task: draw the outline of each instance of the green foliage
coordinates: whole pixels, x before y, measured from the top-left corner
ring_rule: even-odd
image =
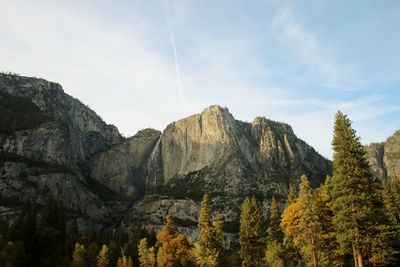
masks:
[[[269,225],[267,229],[267,242],[271,242],[273,241],[278,242],[282,242],[283,236],[283,234],[280,228],[280,217],[281,217],[277,203],[274,197],[273,196],[270,209],[269,214],[270,212],[269,221]]]
[[[222,234],[223,222],[220,218],[212,222],[211,208],[208,194],[205,194],[201,203],[198,226],[199,228],[199,235],[198,239],[195,243],[192,252],[196,262],[200,266],[219,266],[222,256],[223,242],[222,238]]]
[[[264,219],[262,215],[261,209],[257,201],[254,196],[250,198],[248,196],[243,203],[241,215],[240,220],[240,253],[242,260],[242,266],[262,266],[264,261],[262,261],[264,254],[264,235],[263,237],[264,229],[263,230],[264,223]]]
[[[376,184],[373,183],[368,163],[365,157],[365,152],[359,138],[356,134],[355,130],[351,128],[351,123],[347,116],[340,112],[338,112],[335,117],[334,132],[332,144],[334,153],[333,158],[333,175],[328,184],[329,192],[331,200],[331,206],[334,214],[333,221],[336,231],[336,237],[340,247],[340,251],[343,255],[348,254],[353,254],[355,263],[359,265],[359,267],[363,266],[365,258],[370,257],[369,252],[372,245],[372,241],[379,230],[375,227],[380,224],[379,219],[383,217],[380,207],[380,201]]]
[[[400,227],[400,207],[399,202],[400,204],[400,178],[396,177],[393,177],[393,178],[383,181],[382,194],[385,212],[389,219],[392,224]]]
[[[284,267],[286,266],[285,261],[285,250],[282,243],[274,241],[269,241],[267,247],[265,251],[265,255],[264,259],[266,266],[271,267]]]
[[[299,197],[283,211],[282,217],[281,226],[286,235],[292,238],[294,246],[301,252],[305,262],[312,263],[316,266],[324,259],[328,259],[328,255],[332,257],[334,248],[334,236],[332,227],[329,207],[327,205],[327,199],[323,195],[323,190],[319,189],[314,193],[308,181],[307,177],[303,175],[301,178]]]

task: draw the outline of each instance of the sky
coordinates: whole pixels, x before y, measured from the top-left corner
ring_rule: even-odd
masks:
[[[326,157],[332,158],[331,142],[334,114],[339,110],[347,114],[364,144],[383,141],[400,127],[400,1],[345,0],[295,1],[176,0],[84,1],[40,1],[0,0],[0,71],[9,71],[26,76],[34,76],[60,83],[65,91],[88,105],[108,123],[116,125],[124,136],[131,136],[141,129],[149,127],[162,130],[171,122],[199,112],[210,105],[217,104],[228,108],[236,119],[251,122],[257,115],[290,124],[297,136],[305,141]]]

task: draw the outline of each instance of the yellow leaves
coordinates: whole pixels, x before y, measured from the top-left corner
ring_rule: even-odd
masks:
[[[190,260],[190,245],[185,236],[181,234],[175,236],[175,228],[172,215],[169,213],[167,216],[166,222],[162,231],[157,234],[157,244],[158,248],[157,257],[157,262],[158,266],[164,266],[169,267],[182,265],[186,265]]]
[[[286,235],[292,236],[300,231],[300,226],[299,224],[301,212],[301,208],[299,202],[295,202],[291,204],[290,204],[284,211],[281,218],[281,223],[280,225],[283,231]]]

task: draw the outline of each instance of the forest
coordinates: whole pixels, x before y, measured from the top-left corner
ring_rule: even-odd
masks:
[[[201,202],[198,223],[199,236],[191,243],[186,236],[177,230],[172,212],[168,212],[163,229],[157,233],[149,234],[139,229],[135,234],[128,235],[121,231],[100,231],[92,230],[80,231],[76,220],[72,220],[67,224],[66,213],[61,201],[49,200],[46,206],[40,207],[28,202],[23,208],[18,218],[10,224],[0,216],[0,266],[14,267],[21,266],[53,266],[98,267],[115,266],[119,267],[146,266],[268,266],[272,267],[289,266],[399,266],[400,259],[400,177],[394,177],[381,181],[372,176],[371,171],[365,156],[365,150],[347,115],[337,111],[333,129],[333,173],[317,188],[312,188],[306,176],[302,175],[298,186],[290,186],[285,205],[280,205],[272,198],[267,218],[264,218],[260,201],[253,196],[249,196],[245,199],[241,210],[239,234],[239,246],[235,249],[225,249],[223,230],[223,217],[213,216],[212,203],[212,196],[205,194]]]

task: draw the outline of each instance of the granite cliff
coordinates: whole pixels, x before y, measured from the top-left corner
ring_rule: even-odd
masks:
[[[377,143],[373,143],[367,146],[366,147],[367,155],[373,174],[377,179],[381,180],[394,177],[400,177],[400,131],[396,131],[393,135],[388,138],[385,142]]]
[[[236,120],[228,110],[219,106],[210,106],[200,113],[169,124],[163,132],[151,129],[146,129],[129,138],[122,137],[115,126],[108,125],[92,110],[64,92],[60,85],[41,79],[0,74],[0,210],[11,218],[17,212],[21,204],[28,199],[42,205],[49,197],[62,200],[67,208],[70,217],[79,216],[82,224],[89,223],[104,227],[120,227],[129,229],[133,225],[140,225],[148,231],[158,230],[168,209],[172,209],[177,222],[189,236],[194,236],[197,221],[198,203],[205,191],[211,194],[215,211],[225,219],[225,233],[232,240],[238,227],[238,221],[242,200],[249,195],[255,195],[262,203],[266,214],[272,195],[283,204],[289,185],[298,183],[300,174],[308,175],[313,185],[317,186],[331,171],[331,163],[303,141],[298,139],[289,125],[258,117],[251,123]]]

